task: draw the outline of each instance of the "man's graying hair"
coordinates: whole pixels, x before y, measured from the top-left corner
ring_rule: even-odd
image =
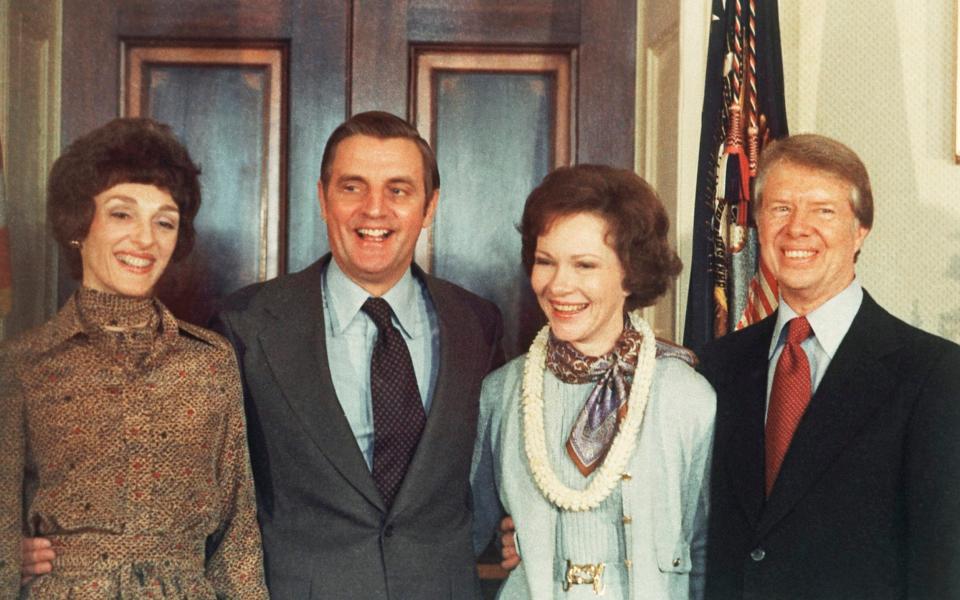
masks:
[[[867,229],[872,228],[874,207],[871,185],[865,165],[851,148],[833,139],[818,134],[798,134],[774,142],[765,148],[761,156],[754,185],[755,209],[761,209],[763,201],[763,187],[765,179],[771,170],[781,163],[788,163],[822,171],[846,182],[851,186],[850,201],[852,209],[860,224]]]

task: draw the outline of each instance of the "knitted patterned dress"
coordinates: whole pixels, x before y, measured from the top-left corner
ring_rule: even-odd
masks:
[[[157,300],[129,298],[81,288],[52,320],[4,349],[9,370],[4,382],[4,450],[12,454],[0,480],[0,575],[0,598],[17,597],[11,573],[19,570],[19,557],[14,549],[22,533],[50,538],[58,551],[52,574],[37,578],[20,591],[21,598],[49,599],[152,598],[266,598],[260,540],[246,442],[241,390],[233,350],[217,334],[179,322]],[[21,517],[10,523],[8,507]]]

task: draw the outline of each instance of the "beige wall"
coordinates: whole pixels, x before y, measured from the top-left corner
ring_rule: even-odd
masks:
[[[787,108],[791,132],[818,132],[844,141],[862,157],[871,175],[876,205],[875,225],[862,253],[857,272],[866,289],[888,310],[918,327],[960,342],[960,166],[954,162],[954,140],[956,109],[957,0],[925,0],[919,3],[896,0],[792,0],[780,2]]]

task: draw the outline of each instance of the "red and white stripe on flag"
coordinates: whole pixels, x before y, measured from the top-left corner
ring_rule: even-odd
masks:
[[[737,323],[735,329],[738,330],[760,321],[770,315],[776,310],[778,303],[778,288],[776,279],[761,258],[759,262],[759,267],[749,284],[746,308]]]
[[[12,277],[10,253],[10,238],[7,217],[7,209],[5,189],[3,174],[3,166],[2,143],[0,143],[0,319],[10,312],[12,305]]]

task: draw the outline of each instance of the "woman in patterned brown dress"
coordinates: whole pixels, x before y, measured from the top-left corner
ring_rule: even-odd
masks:
[[[42,599],[131,598],[267,598],[245,433],[241,388],[233,351],[221,337],[178,320],[153,296],[154,286],[169,262],[189,253],[194,239],[193,220],[200,203],[199,170],[166,126],[147,119],[117,119],[74,142],[54,164],[48,184],[48,216],[67,263],[83,284],[52,320],[9,344],[0,353],[2,427],[0,441],[0,597]],[[51,573],[20,583],[20,539],[25,535],[49,539],[56,553]]]

